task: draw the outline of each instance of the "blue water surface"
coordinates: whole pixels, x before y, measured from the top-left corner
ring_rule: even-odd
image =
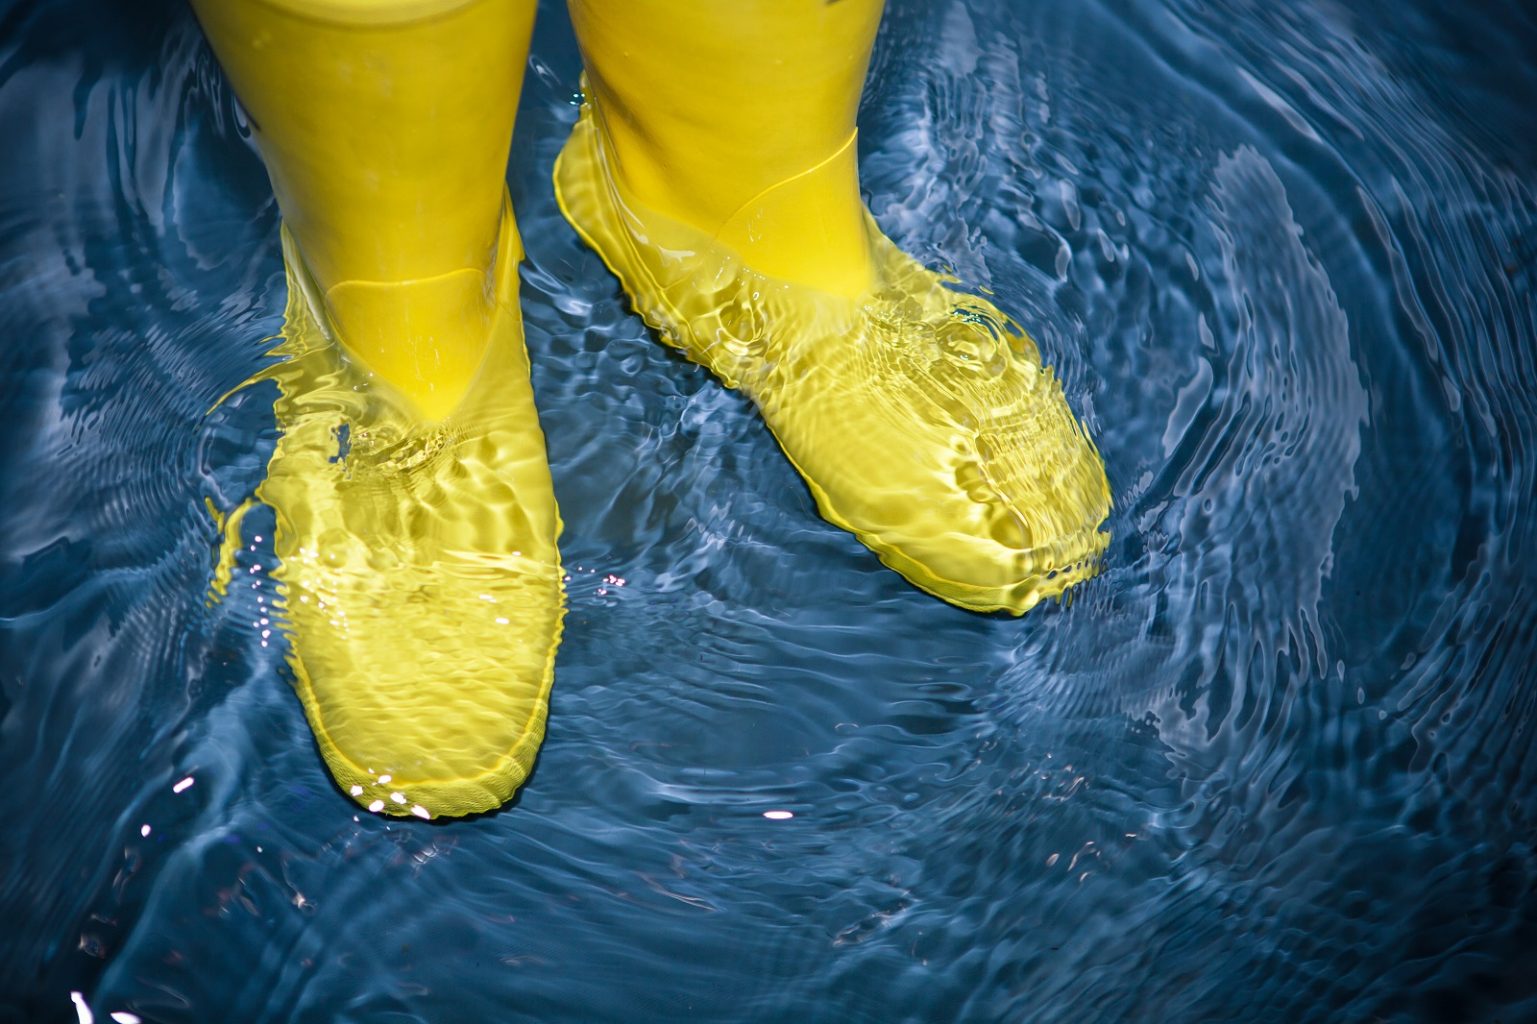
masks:
[[[545,748],[528,787],[499,814],[433,825],[365,816],[330,784],[291,689],[280,635],[260,626],[272,584],[271,512],[248,516],[231,596],[206,602],[219,538],[213,519],[253,493],[275,441],[270,384],[218,399],[263,366],[285,302],[276,206],[240,115],[187,9],[174,0],[11,0],[0,4],[0,359],[0,1021],[199,1022],[1537,1021],[1537,539],[1532,500],[1537,472],[1537,24],[1529,4],[1305,0],[892,0],[860,114],[863,188],[880,226],[913,255],[985,290],[1035,334],[1104,455],[1116,501],[1106,571],[1073,598],[1015,619],[971,615],[921,594],[826,522],[747,401],[656,342],[555,208],[548,173],[575,114],[580,62],[560,3],[542,9],[508,177],[529,253],[522,292],[535,384],[562,511],[570,604]]]

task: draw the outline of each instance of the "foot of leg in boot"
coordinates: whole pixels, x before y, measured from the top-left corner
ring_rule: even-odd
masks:
[[[567,218],[619,277],[640,314],[670,343],[752,397],[829,520],[850,531],[917,586],[964,608],[1021,612],[1095,574],[1110,498],[1102,462],[1028,336],[988,302],[959,292],[898,250],[876,227],[859,200],[853,118],[881,5],[871,0],[745,0],[726,16],[701,0],[640,0],[623,8],[576,1],[571,6],[588,71],[587,102],[556,166],[556,193]]]
[[[250,118],[283,213],[289,300],[278,362],[261,376],[276,380],[279,438],[257,496],[274,509],[278,627],[285,633],[297,690],[327,767],[342,790],[372,812],[430,817],[488,811],[505,802],[528,775],[541,741],[563,611],[556,505],[531,390],[519,308],[517,267],[522,252],[503,178],[533,11],[532,1],[195,0],[199,17]]]
[[[338,786],[371,811],[432,817],[492,810],[508,800],[528,775],[542,738],[563,611],[562,573],[556,543],[560,526],[532,393],[518,307],[516,264],[519,254],[509,215],[502,256],[506,263],[478,376],[453,413],[439,422],[424,422],[390,390],[366,386],[361,368],[331,344],[314,317],[291,238],[284,236],[290,271],[290,302],[278,362],[269,372],[281,392],[275,409],[280,435],[257,497],[275,510],[276,580],[295,684],[322,754]]]

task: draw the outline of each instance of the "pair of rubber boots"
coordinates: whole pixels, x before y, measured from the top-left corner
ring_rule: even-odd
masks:
[[[290,304],[274,367],[280,437],[257,497],[275,510],[279,614],[303,707],[336,783],[370,811],[428,818],[485,811],[503,804],[527,776],[542,738],[563,611],[558,517],[523,341],[516,270],[523,253],[505,190],[505,170],[534,14],[531,0],[193,0],[197,14],[247,114],[283,212]],[[1110,499],[1102,463],[1027,336],[987,301],[958,292],[895,248],[872,223],[858,195],[854,119],[882,4],[872,0],[572,0],[571,13],[587,69],[585,105],[555,168],[555,189],[565,216],[617,275],[639,313],[665,340],[751,396],[828,520],[850,531],[916,586],[966,609],[1020,613],[1094,573]]]

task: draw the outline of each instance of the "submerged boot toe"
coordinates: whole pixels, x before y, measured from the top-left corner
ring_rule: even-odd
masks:
[[[826,519],[850,531],[916,586],[964,608],[1019,614],[1095,574],[1111,498],[1101,458],[1068,406],[1059,383],[1022,330],[984,299],[951,291],[946,281],[902,253],[865,217],[873,284],[856,297],[764,275],[745,265],[736,247],[648,209],[623,192],[612,173],[604,135],[589,103],[556,164],[556,192],[565,216],[619,277],[637,310],[671,344],[753,398],[782,448],[806,481]],[[803,176],[794,179],[797,192],[815,187]]]
[[[428,817],[489,811],[506,801],[528,776],[542,737],[562,616],[562,576],[556,544],[559,523],[531,388],[517,305],[515,252],[509,251],[483,360],[464,400],[437,423],[422,419],[416,406],[348,360],[326,336],[304,295],[301,264],[285,233],[291,284],[288,317],[277,363],[268,373],[280,386],[276,410],[280,435],[258,496],[274,509],[279,613],[300,698],[325,762],[341,789],[371,812]]]

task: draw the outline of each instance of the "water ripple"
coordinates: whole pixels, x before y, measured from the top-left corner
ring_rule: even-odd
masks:
[[[0,164],[0,396],[12,434],[0,457],[0,775],[19,804],[0,840],[0,1020],[75,1020],[72,997],[144,1020],[861,1020],[1517,1020],[1537,1013],[1524,951],[1537,947],[1537,589],[1532,582],[1537,343],[1537,117],[1530,14],[1510,0],[1450,13],[1421,4],[895,2],[884,23],[861,112],[862,187],[884,231],[1028,325],[1104,455],[1116,501],[1105,573],[1020,621],[969,615],[924,597],[825,522],[749,404],[652,339],[611,276],[562,222],[549,191],[549,166],[574,117],[579,61],[560,5],[542,10],[509,179],[527,247],[523,294],[535,386],[562,512],[570,607],[545,748],[530,783],[502,813],[434,826],[358,817],[325,776],[276,647],[261,639],[273,561],[270,510],[244,517],[227,598],[205,604],[223,517],[254,492],[274,443],[270,389],[225,393],[259,369],[283,310],[275,207],[238,112],[184,7],[72,2],[0,8],[0,136],[21,154]]]

